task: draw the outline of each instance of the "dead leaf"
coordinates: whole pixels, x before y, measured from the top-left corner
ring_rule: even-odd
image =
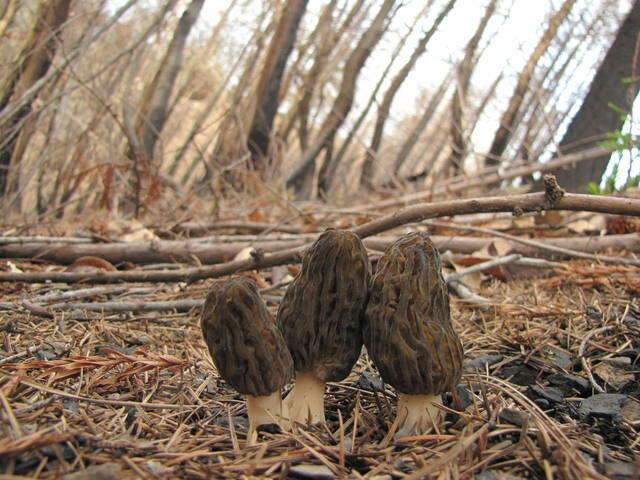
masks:
[[[557,210],[546,210],[548,211],[543,211],[536,214],[534,220],[535,225],[559,226],[563,224],[566,218],[566,212]]]
[[[68,272],[76,272],[91,273],[101,271],[117,271],[116,267],[109,262],[99,257],[91,256],[85,256],[77,259],[65,270]]]

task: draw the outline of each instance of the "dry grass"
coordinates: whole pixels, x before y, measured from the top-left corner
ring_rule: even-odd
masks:
[[[617,390],[598,375],[599,365],[618,365],[607,358],[633,358],[623,371],[636,377],[621,390],[639,407],[638,358],[640,324],[638,268],[595,265],[585,261],[571,261],[552,278],[503,282],[487,280],[479,293],[495,302],[488,311],[481,311],[454,298],[453,317],[465,345],[466,361],[489,355],[495,356],[483,370],[467,369],[458,398],[445,398],[446,421],[438,433],[392,441],[395,395],[391,388],[374,388],[378,376],[364,354],[347,380],[329,387],[326,404],[327,425],[300,429],[294,433],[262,433],[259,445],[245,446],[246,419],[244,401],[216,375],[201,337],[197,310],[184,314],[105,314],[85,323],[58,315],[53,320],[16,312],[1,312],[0,379],[0,469],[11,478],[54,478],[101,464],[113,478],[335,478],[471,478],[485,471],[485,478],[602,478],[615,477],[611,469],[623,463],[638,468],[640,416],[621,418],[582,418],[577,413],[580,399],[597,393],[593,384],[586,391],[566,391],[559,402],[542,399],[530,386],[548,387],[548,375],[561,370],[553,351],[565,353],[563,368],[613,393]],[[182,291],[167,289],[144,295],[144,299],[204,298],[207,282],[199,282]],[[3,301],[19,300],[21,294],[19,286],[4,284]],[[60,290],[62,285],[37,286],[40,291]],[[130,300],[127,294],[115,299]]]

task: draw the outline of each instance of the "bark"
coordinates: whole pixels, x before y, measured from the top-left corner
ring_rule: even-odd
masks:
[[[250,125],[247,146],[251,154],[251,164],[254,169],[264,173],[266,169],[267,158],[274,118],[278,109],[280,96],[280,88],[287,61],[294,45],[298,28],[309,0],[287,0],[282,6],[279,21],[267,52],[256,93],[257,105]]]
[[[492,142],[487,160],[487,165],[496,165],[500,163],[500,159],[507,147],[516,127],[516,122],[523,102],[536,67],[540,59],[548,48],[556,34],[561,24],[567,17],[576,1],[577,0],[565,0],[561,7],[552,17],[549,22],[548,26],[528,60],[518,78],[516,86],[509,101],[507,108],[501,117],[500,124]]]
[[[32,29],[16,58],[15,68],[6,75],[0,86],[0,113],[7,108],[11,99],[19,96],[34,85],[40,79],[46,75],[52,62],[59,41],[58,36],[62,26],[67,20],[72,0],[49,0],[40,3]],[[15,158],[13,154],[21,128],[25,120],[32,112],[34,98],[0,122],[0,195],[6,195],[9,170],[17,168],[20,162],[20,158]]]
[[[494,212],[526,212],[548,210],[586,211],[636,216],[640,216],[640,200],[599,195],[566,194],[551,203],[546,193],[531,193],[533,194],[468,199],[415,205],[387,215],[354,228],[353,232],[364,238],[410,223],[422,221],[426,219],[471,213]],[[12,281],[19,282],[41,282],[50,281],[71,283],[88,282],[101,284],[119,282],[166,282],[193,281],[208,278],[216,278],[238,272],[300,262],[302,256],[310,244],[266,254],[259,253],[246,260],[236,260],[216,265],[191,268],[178,271],[129,271],[101,272],[95,275],[90,275],[85,272],[56,272],[16,273],[0,272],[0,282]],[[640,242],[640,234],[629,235],[633,250],[637,249],[637,242]],[[628,260],[639,264],[638,260]]]
[[[455,172],[459,172],[466,157],[468,149],[467,142],[467,131],[464,119],[464,113],[467,103],[467,96],[476,55],[477,48],[488,23],[496,9],[498,0],[491,0],[474,34],[465,47],[465,54],[458,66],[456,78],[456,87],[451,102],[451,125],[450,129],[452,153],[450,157],[450,162],[453,166]]]
[[[358,77],[367,59],[385,31],[388,16],[395,2],[394,0],[385,0],[374,20],[362,36],[347,60],[344,70],[339,92],[331,110],[321,127],[318,137],[310,147],[303,153],[301,158],[294,167],[292,173],[287,181],[287,187],[294,187],[296,191],[304,196],[310,196],[312,188],[302,193],[303,187],[305,183],[309,184],[313,177],[316,159],[321,151],[332,143],[337,131],[350,111],[352,106]]]
[[[421,56],[425,53],[427,44],[434,34],[436,33],[437,29],[456,3],[456,0],[450,0],[439,14],[431,27],[420,40],[416,46],[410,57],[393,79],[383,98],[383,100],[379,108],[371,141],[365,155],[365,159],[361,169],[360,185],[366,188],[372,188],[371,182],[373,175],[373,169],[376,156],[381,144],[385,125],[388,119],[393,101],[398,91]]]
[[[635,0],[631,10],[621,25],[614,40],[598,68],[580,108],[571,121],[560,143],[557,156],[570,154],[587,146],[592,146],[605,139],[607,132],[619,130],[625,121],[620,119],[620,113],[611,108],[611,104],[626,111],[630,111],[640,85],[637,80],[625,84],[624,80],[638,74],[633,70],[637,57],[638,33],[640,29],[640,0]],[[606,169],[611,155],[607,154],[578,164],[554,171],[562,186],[572,191],[586,191],[589,182],[599,182]]]

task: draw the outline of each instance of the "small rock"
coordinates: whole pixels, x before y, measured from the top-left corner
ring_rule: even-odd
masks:
[[[62,476],[62,480],[118,480],[121,476],[121,468],[119,464],[113,463],[107,463],[100,465],[95,465],[87,468],[81,471]]]
[[[537,398],[533,401],[537,406],[543,410],[547,410],[552,407],[551,406],[551,402],[543,398]]]
[[[64,409],[71,411],[75,413],[79,413],[80,412],[80,408],[79,404],[76,400],[70,399],[66,399],[63,401],[63,405]]]
[[[327,467],[323,465],[303,464],[301,465],[295,465],[290,468],[289,473],[302,478],[320,479],[321,480],[327,479],[330,480],[335,478],[335,474]]]
[[[492,365],[499,362],[503,359],[503,355],[497,354],[485,354],[468,360],[463,363],[463,368],[465,372],[471,373],[477,370],[484,370],[487,365]]]
[[[629,383],[635,380],[635,375],[631,372],[628,371],[623,367],[606,362],[600,362],[593,370],[599,377],[616,390],[620,390],[626,386]]]
[[[504,421],[518,426],[523,427],[527,423],[529,419],[529,415],[522,411],[514,409],[507,408],[503,408],[499,414],[499,418]]]
[[[384,391],[384,383],[380,377],[376,375],[373,375],[365,371],[363,371],[358,379],[356,383],[356,387],[365,390],[374,392],[375,391]]]
[[[460,384],[456,387],[458,396],[462,405],[463,410],[474,403],[473,396],[469,390],[466,385]]]
[[[39,348],[33,352],[34,356],[40,360],[46,361],[58,359],[58,356],[53,350],[42,347],[41,347]]]
[[[145,462],[146,471],[147,470],[155,476],[165,476],[171,474],[173,470],[170,468],[165,466],[161,463],[155,460],[152,460]]]
[[[609,417],[615,420],[622,420],[621,410],[630,399],[626,395],[602,393],[594,395],[581,401],[578,411],[580,418],[584,420],[590,417]]]
[[[498,375],[501,378],[509,379],[513,383],[517,385],[524,386],[535,385],[536,383],[539,372],[521,362],[513,362],[513,363],[500,369]]]
[[[640,403],[629,398],[626,404],[622,407],[621,412],[622,417],[628,422],[632,423],[633,422],[640,422]]]
[[[537,385],[533,385],[528,388],[534,393],[534,394],[553,403],[560,403],[564,401],[564,397],[561,392],[557,389],[552,387],[548,387],[544,388]]]
[[[640,467],[632,463],[620,461],[611,461],[604,464],[604,473],[610,478],[615,480],[630,479],[635,479],[639,478],[640,474]]]
[[[558,372],[548,376],[547,379],[550,383],[560,388],[565,395],[569,395],[573,393],[574,390],[582,393],[586,393],[589,391],[590,387],[589,381],[583,377],[563,372]]]
[[[487,470],[476,475],[475,478],[477,480],[521,480],[522,477],[518,477],[502,472],[491,470]]]
[[[247,418],[242,416],[234,416],[231,417],[235,427],[242,427],[247,430],[249,426],[249,422]],[[217,418],[214,422],[217,425],[225,428],[229,428],[229,420],[227,416],[222,416]]]
[[[150,336],[144,333],[133,331],[129,331],[127,336],[124,340],[130,345],[142,345],[152,343],[153,341]]]
[[[552,364],[560,368],[564,369],[568,369],[571,365],[573,360],[571,355],[564,350],[559,348],[552,345],[545,345],[541,350],[542,356]]]

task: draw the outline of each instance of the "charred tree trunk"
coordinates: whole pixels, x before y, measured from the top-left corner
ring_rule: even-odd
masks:
[[[500,124],[492,142],[487,160],[487,165],[498,165],[502,156],[508,145],[516,125],[516,121],[519,115],[521,106],[539,60],[546,51],[551,43],[557,32],[559,27],[568,15],[576,0],[565,0],[561,7],[552,17],[549,22],[547,29],[540,39],[537,45],[519,76],[516,86],[510,100],[507,108],[501,117]]]
[[[19,96],[31,87],[46,74],[50,67],[59,41],[56,37],[59,35],[61,26],[66,22],[72,0],[48,0],[40,3],[31,31],[16,58],[15,67],[4,79],[0,85],[0,113],[8,106],[11,100]],[[0,195],[5,196],[7,192],[9,169],[17,168],[21,159],[13,155],[16,144],[24,121],[32,112],[33,100],[25,103],[0,123]]]
[[[278,108],[280,87],[287,61],[295,43],[296,35],[300,22],[307,6],[308,0],[287,0],[282,6],[280,18],[266,56],[256,93],[257,105],[250,125],[247,146],[251,154],[251,166],[256,170],[264,174],[274,118]]]
[[[357,79],[367,59],[384,32],[389,14],[395,2],[394,0],[385,0],[372,23],[362,36],[347,60],[344,70],[339,92],[331,111],[323,123],[318,137],[310,147],[303,153],[302,157],[295,167],[287,182],[287,187],[293,187],[300,194],[306,182],[308,187],[313,178],[316,160],[322,150],[333,143],[336,132],[350,111],[352,106]],[[302,194],[307,197],[311,195],[313,188],[308,188],[308,191]]]
[[[634,100],[638,94],[639,86],[634,68],[640,29],[640,0],[636,0],[626,18],[621,25],[612,44],[596,72],[581,107],[573,118],[559,145],[559,154],[564,155],[595,146],[598,142],[606,139],[606,133],[621,128],[624,122],[620,117],[620,113],[611,108],[612,104],[625,111],[630,111]],[[610,156],[603,156],[585,161],[568,168],[561,169],[553,172],[562,186],[572,191],[586,191],[589,182],[599,182],[607,166]],[[631,82],[625,84],[624,79],[633,78]]]
[[[375,158],[381,143],[385,124],[388,118],[393,101],[402,84],[406,79],[420,57],[425,53],[427,44],[436,31],[439,26],[454,6],[456,0],[450,0],[439,14],[431,27],[420,40],[417,45],[411,56],[393,79],[389,88],[385,93],[383,100],[379,108],[372,139],[363,164],[360,180],[360,185],[367,188],[371,188],[371,183]]]

